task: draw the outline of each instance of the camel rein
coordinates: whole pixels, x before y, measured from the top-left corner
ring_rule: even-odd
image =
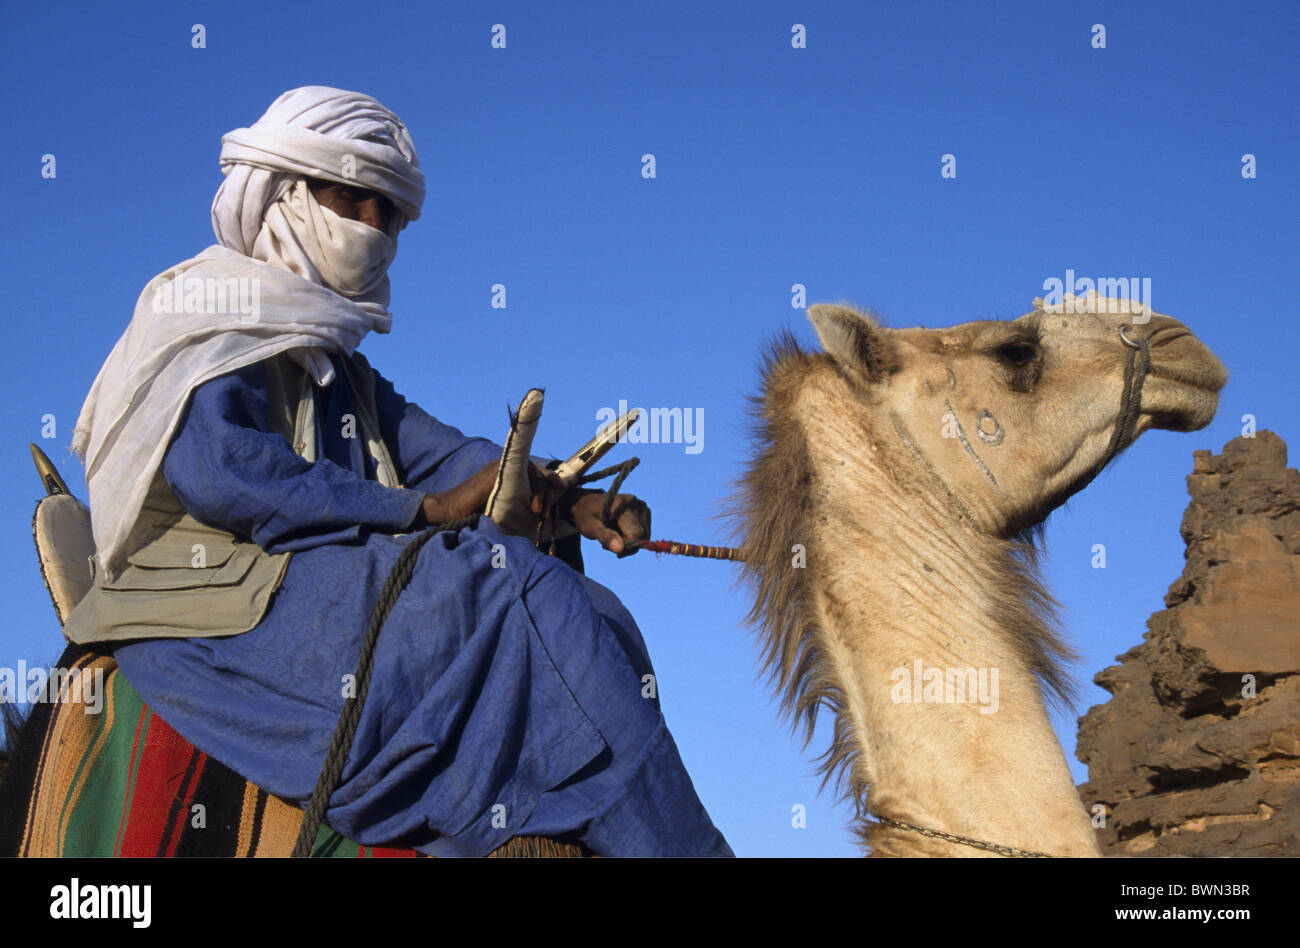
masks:
[[[416,560],[422,547],[439,533],[475,526],[481,515],[475,514],[428,529],[403,548],[382,587],[364,639],[355,674],[356,694],[344,707],[302,821],[292,857],[310,857],[329,801],[337,786],[353,742],[370,683],[377,640],[385,620],[413,575]],[[1128,348],[1120,409],[1106,453],[1084,483],[1085,487],[1122,449],[1130,439],[1139,414],[1141,390],[1150,363],[1149,342],[1146,338],[1129,339],[1123,327],[1119,329],[1121,341]],[[933,829],[867,811],[878,823],[1010,857],[1052,858],[1048,853],[1014,847]],[[739,548],[696,545],[663,540],[646,540],[629,542],[620,557],[646,549],[659,554],[742,561]],[[624,480],[640,462],[635,458],[585,475],[576,482],[581,485],[613,475],[602,509],[602,522],[611,523],[612,505]]]

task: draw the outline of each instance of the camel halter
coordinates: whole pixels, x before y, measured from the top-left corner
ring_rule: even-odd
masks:
[[[420,549],[438,533],[476,525],[480,515],[474,514],[456,521],[424,529],[421,535],[403,548],[381,590],[364,639],[355,675],[356,694],[342,712],[318,779],[306,808],[292,857],[309,858],[330,797],[337,786],[352,745],[371,680],[375,648],[380,630],[400,595],[410,581]],[[1085,487],[1129,441],[1139,413],[1141,388],[1149,366],[1149,341],[1145,338],[1131,339],[1121,326],[1120,339],[1128,349],[1119,415],[1104,457],[1084,482]],[[1051,858],[1051,854],[1008,846],[970,837],[947,833],[867,811],[880,824],[1008,856]],[[620,558],[644,549],[657,553],[739,561],[743,559],[739,548],[706,546],[662,540],[628,542]],[[584,476],[576,482],[583,485],[613,475],[602,509],[602,521],[611,523],[612,505],[623,482],[640,461],[637,457]]]
[[[1150,363],[1150,351],[1149,338],[1140,337],[1135,339],[1129,337],[1124,326],[1119,329],[1120,339],[1128,349],[1121,398],[1120,410],[1105,454],[1076,491],[1083,489],[1098,475],[1131,440],[1140,411],[1141,391]]]

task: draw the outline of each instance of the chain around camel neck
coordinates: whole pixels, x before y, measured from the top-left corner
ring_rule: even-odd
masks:
[[[868,814],[881,824],[890,825],[928,837],[946,840],[1011,857],[1052,858],[1051,854],[1044,852],[1003,845],[957,834],[951,834],[869,812]]]

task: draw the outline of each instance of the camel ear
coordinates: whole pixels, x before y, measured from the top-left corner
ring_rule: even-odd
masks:
[[[886,331],[866,317],[852,309],[838,305],[816,304],[808,308],[807,313],[826,352],[840,362],[864,372],[870,380],[877,381],[895,368],[894,347],[885,335]]]

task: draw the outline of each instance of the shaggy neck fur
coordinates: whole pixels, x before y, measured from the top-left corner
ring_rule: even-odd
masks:
[[[1051,630],[1052,602],[1036,578],[1031,545],[978,532],[935,476],[888,425],[872,425],[851,385],[826,356],[806,353],[785,338],[769,358],[758,413],[760,453],[741,485],[740,506],[746,575],[758,588],[751,620],[760,624],[765,664],[782,690],[783,705],[810,738],[819,704],[833,711],[834,736],[821,771],[844,781],[857,806],[860,835],[875,855],[986,856],[987,851],[861,820],[867,812],[999,844],[1063,855],[1097,855],[1094,835],[1044,708],[1043,692],[1062,698],[1068,686],[1059,662],[1071,654]]]

